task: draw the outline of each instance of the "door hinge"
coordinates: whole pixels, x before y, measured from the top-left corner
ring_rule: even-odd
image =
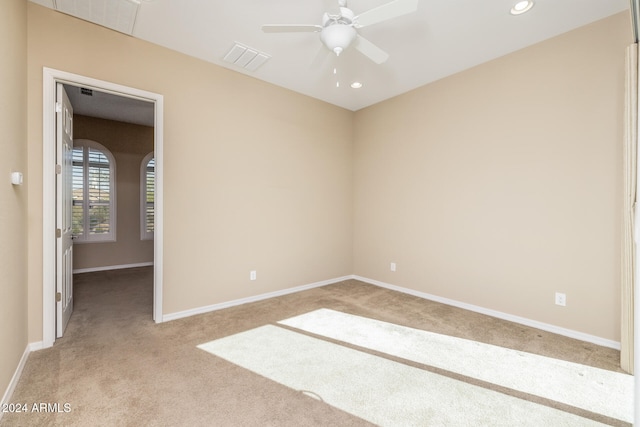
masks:
[[[62,172],[62,166],[60,164],[56,164],[55,167],[55,173],[57,174],[61,174]]]
[[[62,293],[58,292],[56,294],[56,302],[60,302],[62,298],[61,294]]]
[[[62,234],[61,230],[62,229],[58,228],[56,230],[56,238],[61,238]]]
[[[62,104],[60,102],[56,102],[55,107],[56,114],[57,113],[61,113],[62,111]]]

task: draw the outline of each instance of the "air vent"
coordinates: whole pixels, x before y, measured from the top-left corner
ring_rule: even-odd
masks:
[[[132,34],[135,21],[140,4],[139,0],[54,0],[53,3],[56,10],[99,25],[130,35]]]
[[[80,88],[80,93],[83,95],[89,96],[93,96],[93,90],[91,89],[84,88]]]
[[[224,61],[235,65],[249,71],[255,71],[268,60],[270,56],[255,49],[246,46],[236,42],[236,43],[227,54],[224,58]]]

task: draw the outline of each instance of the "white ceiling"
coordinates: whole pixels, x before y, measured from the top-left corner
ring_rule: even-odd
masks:
[[[154,103],[137,99],[112,94],[65,84],[65,90],[73,107],[74,113],[91,117],[95,117],[147,126],[154,126],[155,112],[155,108]]]
[[[350,110],[357,110],[482,63],[630,8],[628,0],[537,0],[533,9],[524,15],[512,16],[509,12],[516,0],[419,0],[418,12],[358,30],[360,34],[391,55],[386,63],[377,65],[353,49],[348,49],[338,58],[326,50],[319,40],[319,33],[262,33],[261,24],[321,24],[322,14],[336,4],[337,0],[243,0],[221,1],[186,0],[141,0],[130,35],[163,46]],[[236,42],[268,54],[272,57],[253,73],[222,60]],[[71,4],[90,3],[96,7],[115,2],[138,2],[134,0],[30,0],[54,10],[54,2]],[[348,5],[356,15],[391,0],[349,0]],[[365,85],[360,89],[353,89],[348,85],[356,79]],[[325,52],[324,61],[318,62],[319,54]]]

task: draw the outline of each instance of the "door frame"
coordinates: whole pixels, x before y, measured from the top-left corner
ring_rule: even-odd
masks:
[[[56,288],[56,239],[55,235],[56,223],[56,176],[55,172],[56,156],[55,108],[56,98],[56,83],[61,83],[84,87],[121,96],[153,102],[155,107],[154,134],[155,176],[154,275],[153,320],[160,324],[163,320],[162,304],[163,300],[163,148],[163,95],[92,78],[54,69],[43,67],[43,264],[42,268],[43,278],[43,305],[42,309],[43,319],[43,348],[52,347],[56,338],[56,302],[55,298]]]

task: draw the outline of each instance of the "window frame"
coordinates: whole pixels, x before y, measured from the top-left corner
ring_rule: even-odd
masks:
[[[73,143],[73,151],[78,147],[83,147],[83,198],[82,203],[83,211],[83,231],[81,235],[73,234],[74,244],[116,242],[117,205],[116,178],[116,163],[115,158],[109,149],[103,145],[93,140],[85,139],[75,139]],[[89,211],[88,184],[87,186],[89,161],[88,151],[90,148],[102,152],[109,162],[109,233],[90,234],[88,225]]]
[[[153,204],[154,216],[154,231],[147,231],[147,221],[146,210],[149,204],[147,201],[147,178],[148,164],[151,160],[155,160],[155,153],[152,151],[145,156],[142,161],[140,167],[140,240],[154,240],[155,230],[155,161],[154,164],[154,200]]]

